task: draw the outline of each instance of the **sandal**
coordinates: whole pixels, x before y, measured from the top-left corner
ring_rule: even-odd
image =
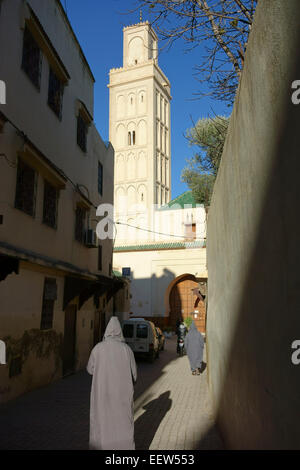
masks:
[[[194,371],[196,370],[192,371],[192,375],[196,375],[196,371]]]

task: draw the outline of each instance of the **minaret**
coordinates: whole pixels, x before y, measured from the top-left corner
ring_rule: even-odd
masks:
[[[123,29],[123,68],[110,70],[110,80],[109,85],[110,97],[109,138],[115,150],[114,194],[115,218],[131,225],[149,228],[151,215],[155,205],[163,205],[170,201],[171,178],[170,173],[170,83],[158,65],[158,50],[157,45],[158,39],[150,24],[146,21]]]

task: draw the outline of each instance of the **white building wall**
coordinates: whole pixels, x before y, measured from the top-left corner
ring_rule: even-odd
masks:
[[[179,249],[144,251],[140,251],[114,252],[114,266],[120,270],[124,267],[131,267],[131,291],[132,297],[131,306],[131,310],[135,316],[169,316],[168,307],[165,302],[165,296],[169,285],[174,279],[183,274],[191,274],[198,278],[207,277],[206,268],[206,248],[195,248],[193,249]]]
[[[144,214],[143,221],[150,225],[154,204],[162,204],[161,198],[157,200],[158,188],[161,195],[161,185],[163,184],[164,201],[170,199],[170,134],[168,126],[170,119],[170,83],[158,66],[157,55],[157,38],[148,21],[124,28],[123,49],[123,68],[111,69],[109,86],[110,92],[110,138],[115,150],[115,197],[116,203],[115,212],[116,220],[121,220],[126,223],[136,224],[140,214]],[[164,140],[160,140],[160,128],[164,128],[163,133]],[[157,154],[163,155],[157,168]],[[169,164],[165,164],[167,151]],[[120,242],[117,232],[116,243]]]

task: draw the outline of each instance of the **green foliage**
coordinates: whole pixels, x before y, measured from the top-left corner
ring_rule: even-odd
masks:
[[[184,322],[187,328],[189,329],[193,321],[193,318],[192,317],[189,317],[185,318]]]
[[[196,202],[209,206],[217,173],[220,163],[226,136],[229,122],[229,117],[217,116],[214,118],[201,118],[194,126],[187,130],[186,137],[190,146],[196,146],[200,149],[191,159],[187,160],[188,165],[183,170],[181,176],[182,181],[187,183],[192,192]]]
[[[244,65],[245,54],[256,8],[257,0],[137,0],[136,10],[142,9],[149,20],[156,30],[160,38],[165,41],[165,47],[168,48],[178,40],[184,45],[187,51],[198,50],[197,59],[194,70],[197,80],[201,85],[199,92],[199,97],[210,96],[215,99],[223,101],[231,108]]]

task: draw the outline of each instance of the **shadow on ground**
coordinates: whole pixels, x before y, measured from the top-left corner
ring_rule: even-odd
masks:
[[[141,395],[157,380],[162,377],[164,373],[163,369],[171,362],[178,359],[178,356],[176,350],[176,337],[169,338],[171,339],[166,339],[165,346],[165,350],[160,352],[159,358],[153,363],[149,363],[145,360],[140,359],[136,359],[138,371],[138,378],[137,382],[135,386],[134,398],[135,400]]]
[[[87,371],[83,370],[75,374],[59,380],[46,386],[29,392],[5,404],[0,404],[0,450],[88,450],[90,393],[92,380]],[[170,362],[177,359],[176,344],[173,340],[166,340],[166,351],[161,352],[160,357],[152,364],[142,360],[137,360],[138,377],[134,396],[135,400],[163,374],[163,368]],[[163,410],[167,401],[165,396],[160,403]],[[138,423],[138,429],[141,429],[143,420],[141,416],[141,423]],[[155,422],[159,424],[159,416],[163,416],[158,414]],[[148,404],[145,414],[149,415]]]
[[[146,405],[142,407],[145,411],[135,422],[135,442],[137,450],[148,450],[161,422],[166,414],[171,408],[172,404],[172,400],[170,398],[170,391],[167,391],[159,396],[158,398],[151,401]]]

